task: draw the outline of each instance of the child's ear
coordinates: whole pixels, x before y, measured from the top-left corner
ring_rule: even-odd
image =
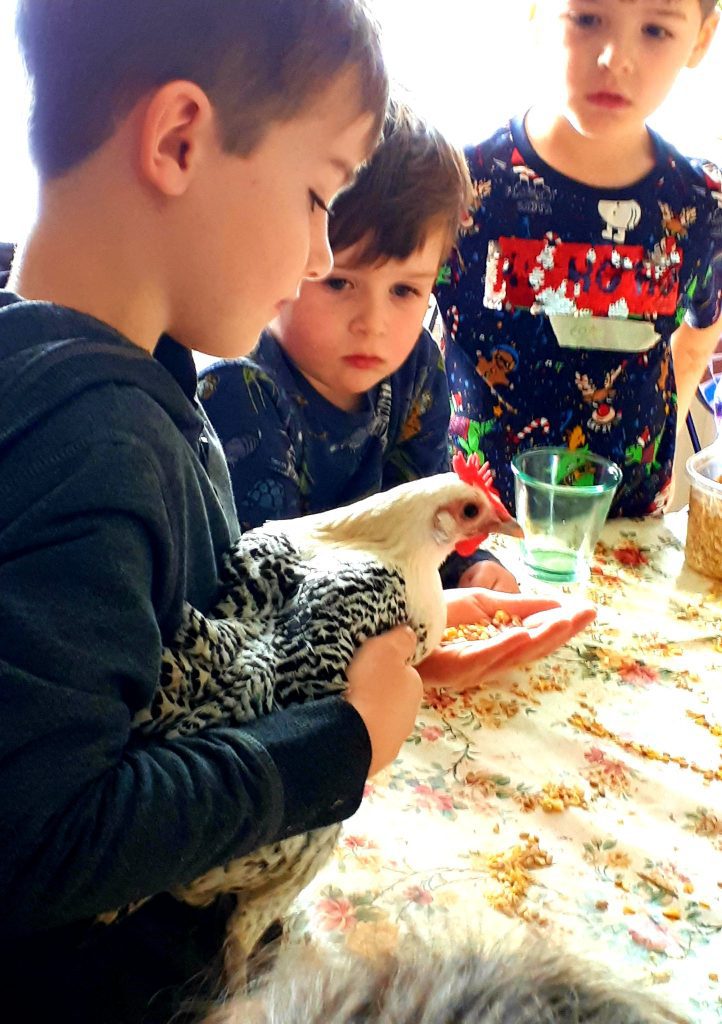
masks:
[[[694,48],[687,63],[687,67],[692,68],[696,67],[704,57],[708,50],[717,29],[720,18],[719,10],[716,9],[704,19]]]
[[[211,139],[215,139],[215,124],[212,106],[205,92],[193,82],[178,80],[166,84],[153,93],[143,113],[140,129],[139,163],[142,177],[163,195],[171,197],[181,195],[186,191],[195,172],[201,152]]]

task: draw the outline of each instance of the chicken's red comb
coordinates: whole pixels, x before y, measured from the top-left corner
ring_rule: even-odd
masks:
[[[481,465],[477,452],[471,454],[467,459],[458,451],[454,456],[452,462],[452,468],[461,481],[483,490],[502,521],[512,519],[511,515],[504,505],[498,492],[494,486],[491,470],[488,461]]]

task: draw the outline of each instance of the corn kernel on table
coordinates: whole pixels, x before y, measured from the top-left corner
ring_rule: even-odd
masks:
[[[554,655],[476,690],[431,692],[397,761],[369,783],[361,809],[345,825],[333,860],[297,900],[287,926],[292,942],[308,937],[371,953],[394,947],[407,931],[440,941],[531,929],[602,960],[639,985],[668,998],[694,1022],[722,1022],[722,585],[693,572],[684,564],[685,511],[661,519],[609,521],[597,548],[589,582],[576,588],[598,604],[598,622]],[[517,542],[500,539],[495,548],[510,569],[520,568]],[[539,592],[560,593],[549,585],[534,584]]]

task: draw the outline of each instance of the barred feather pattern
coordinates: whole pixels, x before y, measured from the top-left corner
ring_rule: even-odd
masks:
[[[332,570],[304,559],[288,538],[258,530],[245,534],[227,558],[220,581],[221,599],[207,617],[189,605],[184,606],[182,623],[172,644],[163,651],[160,684],[150,707],[137,714],[133,727],[143,735],[163,733],[170,737],[193,734],[209,726],[242,723],[284,707],[340,692],[346,687],[346,669],[360,643],[407,619],[404,583],[400,573],[387,569],[371,558],[344,562],[340,556]],[[425,629],[419,629],[419,644],[425,641]]]
[[[342,691],[347,684],[346,671],[355,651],[366,640],[408,619],[403,577],[369,557],[338,554],[330,567],[305,558],[287,536],[259,529],[245,533],[226,559],[220,582],[220,599],[207,617],[186,604],[180,627],[172,644],[164,650],[159,688],[150,707],[139,713],[134,720],[135,740],[141,743],[160,733],[172,737],[192,735],[209,727],[243,723],[279,709]],[[206,905],[221,893],[236,892],[239,904],[231,922],[234,966],[243,962],[272,921],[286,912],[290,904],[330,856],[341,828],[335,825],[271,844],[213,870],[173,892],[177,898],[195,905]],[[426,628],[417,625],[420,649],[426,645]],[[103,915],[106,921],[119,915]]]

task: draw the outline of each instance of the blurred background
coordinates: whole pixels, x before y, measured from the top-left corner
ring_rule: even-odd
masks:
[[[528,26],[530,0],[507,0],[503,3],[477,0],[369,0],[384,31],[387,58],[393,77],[406,90],[409,101],[459,144],[481,140],[511,114],[522,111],[544,88],[544,53],[533,53]],[[25,143],[27,92],[13,34],[14,2],[0,0],[0,93],[2,97],[3,125],[0,137],[0,240],[18,240],[32,219],[35,202],[35,179]],[[696,71],[684,72],[673,96],[654,118],[653,125],[685,153],[722,161],[722,30],[702,65]]]

